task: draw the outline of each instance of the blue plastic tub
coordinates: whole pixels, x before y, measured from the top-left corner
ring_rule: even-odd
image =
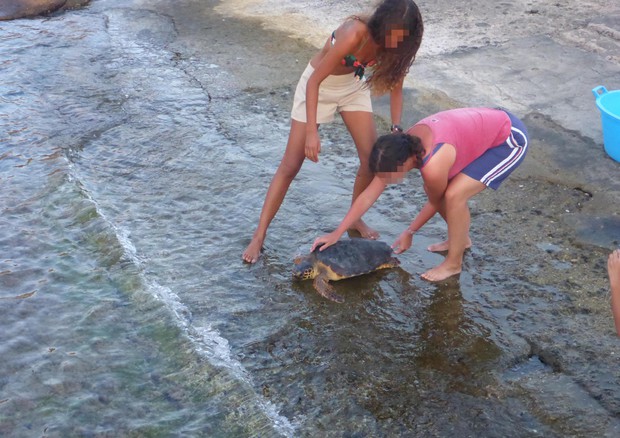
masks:
[[[608,92],[604,86],[597,86],[592,91],[596,99],[596,104],[601,113],[602,128],[603,132],[604,147],[607,154],[616,161],[620,162],[620,90]]]

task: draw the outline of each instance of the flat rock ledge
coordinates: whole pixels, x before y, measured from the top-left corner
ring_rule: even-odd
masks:
[[[78,8],[84,6],[90,2],[90,0],[2,0],[0,3],[0,20],[9,20],[33,17],[45,15],[62,10]]]

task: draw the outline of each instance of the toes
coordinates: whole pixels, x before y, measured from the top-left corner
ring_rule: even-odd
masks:
[[[244,262],[252,264],[256,262],[257,261],[257,257],[254,257],[247,254],[243,254],[242,258]]]
[[[380,236],[380,234],[378,232],[374,231],[369,231],[367,234],[367,238],[374,240],[377,240]]]
[[[434,280],[433,276],[432,276],[428,271],[422,274],[421,273],[421,278],[427,281],[433,282]]]

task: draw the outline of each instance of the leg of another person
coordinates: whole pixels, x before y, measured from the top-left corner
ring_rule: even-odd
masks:
[[[258,226],[254,233],[251,241],[242,256],[243,260],[249,263],[254,263],[258,260],[267,231],[269,226],[279,209],[284,199],[290,184],[298,173],[305,159],[305,152],[304,154],[306,124],[293,119],[292,118],[290,131],[285,153],[277,170],[273,177],[266,195],[260,216]]]
[[[608,271],[611,293],[611,307],[617,334],[620,336],[620,249],[617,249],[611,253],[608,259]]]
[[[346,126],[356,146],[360,163],[357,173],[353,189],[352,202],[363,192],[370,183],[374,176],[369,167],[369,159],[372,148],[377,137],[377,132],[373,117],[373,113],[364,111],[342,111],[341,115]],[[361,219],[351,227],[358,231],[362,237],[376,239],[379,237],[379,233],[370,227]]]
[[[484,184],[462,173],[454,177],[450,182],[444,195],[444,204],[443,208],[448,230],[448,254],[442,263],[422,274],[422,278],[431,281],[440,281],[457,274],[461,272],[463,256],[465,250],[471,243],[469,239],[469,231],[471,218],[468,204],[468,200],[486,188]]]

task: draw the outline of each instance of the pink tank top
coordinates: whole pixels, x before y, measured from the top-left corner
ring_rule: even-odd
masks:
[[[450,170],[448,178],[451,179],[463,170],[468,165],[489,149],[503,143],[510,136],[511,122],[505,111],[487,108],[459,108],[440,112],[420,120],[416,125],[422,124],[428,126],[431,130],[433,137],[431,152],[425,157],[424,165],[438,149],[437,145],[447,143],[454,146],[456,150],[456,160]]]

